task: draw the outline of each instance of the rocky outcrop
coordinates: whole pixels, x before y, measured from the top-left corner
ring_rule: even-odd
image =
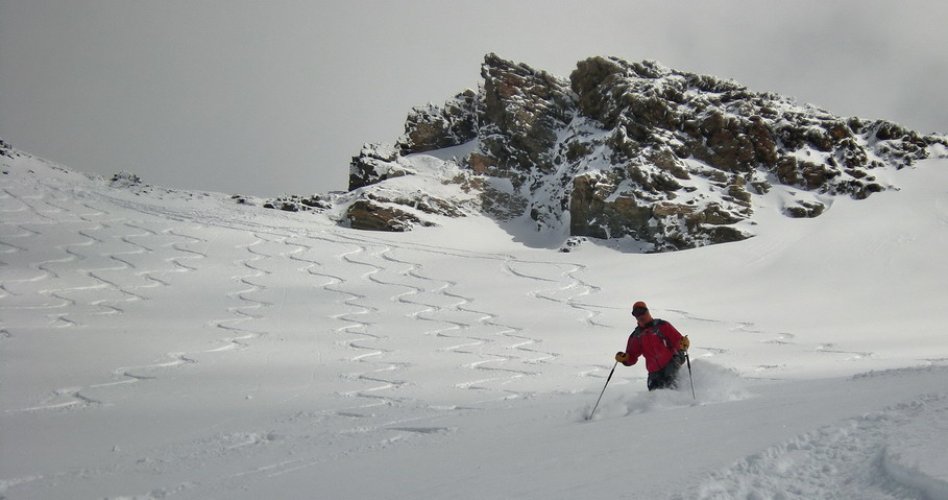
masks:
[[[483,111],[479,117],[481,125],[479,136],[483,154],[481,160],[498,170],[526,174],[532,171],[551,172],[555,166],[554,153],[558,132],[567,126],[573,115],[574,100],[564,81],[525,65],[506,61],[490,53],[485,59],[481,74],[484,79],[483,90]]]
[[[398,146],[402,155],[425,152],[460,145],[477,138],[477,116],[476,109],[478,97],[474,91],[467,90],[441,106],[430,105],[415,108],[409,113],[405,126],[405,133]]]
[[[370,200],[357,200],[349,206],[346,212],[348,226],[356,229],[380,231],[394,231],[399,232],[408,230],[415,224],[421,222],[419,218],[405,211],[376,203]]]
[[[143,183],[141,178],[137,175],[133,173],[125,171],[117,172],[110,178],[109,185],[112,187],[121,189],[141,186]]]
[[[483,184],[462,172],[461,166],[453,160],[441,160],[428,155],[424,161],[405,156],[400,152],[421,146],[405,137],[399,146],[366,145],[359,156],[354,158],[350,167],[350,192],[330,198],[333,208],[327,210],[343,225],[359,229],[386,231],[407,231],[418,225],[429,226],[435,224],[432,219],[461,217],[478,210],[472,200],[484,193]],[[421,130],[415,127],[406,127],[407,130]]]
[[[5,156],[9,158],[13,157],[12,151],[12,147],[1,138],[0,139],[0,156]]]
[[[357,157],[353,157],[350,167],[348,190],[351,191],[397,177],[415,173],[396,161],[400,155],[396,148],[376,144],[365,146]]]
[[[308,196],[294,195],[283,196],[270,200],[263,203],[263,208],[276,209],[289,212],[313,212],[322,213],[332,208],[332,198],[329,196],[318,194]],[[234,195],[234,199],[240,204],[249,204],[248,200],[240,195]]]
[[[797,105],[790,100],[774,94],[754,93],[735,83],[663,68],[653,63],[630,64],[616,59],[593,58],[580,63],[570,78],[583,114],[600,122],[604,128],[614,132],[612,146],[624,161],[643,158],[657,148],[669,148],[678,159],[696,159],[717,170],[730,174],[763,171],[774,173],[781,183],[832,194],[847,194],[860,198],[878,190],[869,171],[885,165],[901,168],[927,156],[926,146],[943,138],[922,138],[916,133],[885,121],[863,122],[857,119],[845,120],[813,107]]]
[[[418,107],[409,114],[404,135],[393,148],[369,146],[350,164],[350,198],[379,202],[378,188],[401,176],[421,175],[415,158],[465,144],[462,155],[452,160],[451,174],[435,173],[443,183],[454,183],[471,198],[462,203],[441,197],[435,214],[458,217],[474,209],[503,220],[521,217],[533,221],[538,231],[557,231],[565,237],[632,238],[651,244],[656,252],[746,239],[756,197],[772,192],[774,188],[805,191],[825,196],[849,196],[860,200],[890,187],[876,174],[882,169],[901,169],[933,154],[933,145],[948,146],[945,137],[920,135],[890,122],[843,118],[772,93],[756,93],[735,82],[669,69],[654,62],[629,63],[615,58],[594,57],[579,62],[567,80],[488,53],[481,68],[482,83],[476,91],[465,91],[441,106]],[[816,217],[827,208],[814,196],[784,209],[789,217]],[[388,207],[418,205],[405,199],[431,198],[431,193],[407,193],[402,197],[386,195]],[[387,228],[409,228],[414,222],[404,217]],[[424,222],[424,212],[414,215]]]

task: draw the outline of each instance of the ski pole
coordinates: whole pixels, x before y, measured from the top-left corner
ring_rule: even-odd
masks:
[[[690,357],[686,351],[685,356],[687,365],[689,373],[689,378],[690,380],[693,397],[696,400],[695,390],[690,361]]]
[[[603,396],[605,390],[608,384],[611,379],[619,361],[616,361],[610,372],[608,376],[605,384],[595,405],[593,409],[590,413],[586,420],[591,420]]]

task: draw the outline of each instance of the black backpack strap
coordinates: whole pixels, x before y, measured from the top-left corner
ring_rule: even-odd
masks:
[[[636,326],[636,327],[630,335],[630,337],[640,337],[644,334],[644,329],[639,326]]]
[[[660,326],[667,323],[666,321],[659,319],[654,319],[651,327],[655,334],[660,338],[667,349],[674,351],[674,349],[668,345],[668,340],[660,330]]]

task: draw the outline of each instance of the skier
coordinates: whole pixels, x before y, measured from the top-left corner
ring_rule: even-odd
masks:
[[[666,388],[673,389],[677,387],[677,377],[680,366],[685,362],[685,353],[690,345],[688,338],[682,335],[668,322],[653,318],[644,302],[638,301],[633,306],[632,313],[638,325],[628,338],[626,352],[618,352],[615,356],[616,361],[626,366],[633,366],[638,360],[639,356],[644,356],[648,373],[647,386],[649,391]]]

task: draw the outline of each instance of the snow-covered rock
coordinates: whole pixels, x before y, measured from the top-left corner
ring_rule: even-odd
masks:
[[[432,193],[411,189],[396,196],[379,196],[379,185],[395,190],[390,180],[406,176],[435,175],[439,183],[459,185],[465,199],[439,198],[437,215],[457,216],[475,211],[503,220],[522,219],[538,231],[553,234],[562,242],[572,235],[605,239],[632,238],[648,244],[652,251],[674,250],[744,239],[754,235],[752,199],[778,185],[813,194],[781,208],[789,217],[816,217],[823,213],[833,195],[860,199],[893,187],[884,172],[912,165],[918,160],[943,154],[948,138],[921,135],[891,122],[844,118],[776,94],[754,92],[737,83],[667,68],[655,62],[630,63],[616,58],[593,57],[580,62],[567,80],[488,53],[482,66],[483,83],[475,90],[464,91],[441,106],[429,105],[410,112],[403,136],[394,146],[368,145],[350,164],[350,202],[390,211],[414,205],[416,195],[430,200]],[[441,158],[447,167],[435,170],[418,168],[417,160],[423,152]],[[361,226],[361,210],[351,210],[340,222],[353,227]],[[413,226],[401,220],[386,229],[403,230]],[[418,221],[436,222],[421,216]]]

